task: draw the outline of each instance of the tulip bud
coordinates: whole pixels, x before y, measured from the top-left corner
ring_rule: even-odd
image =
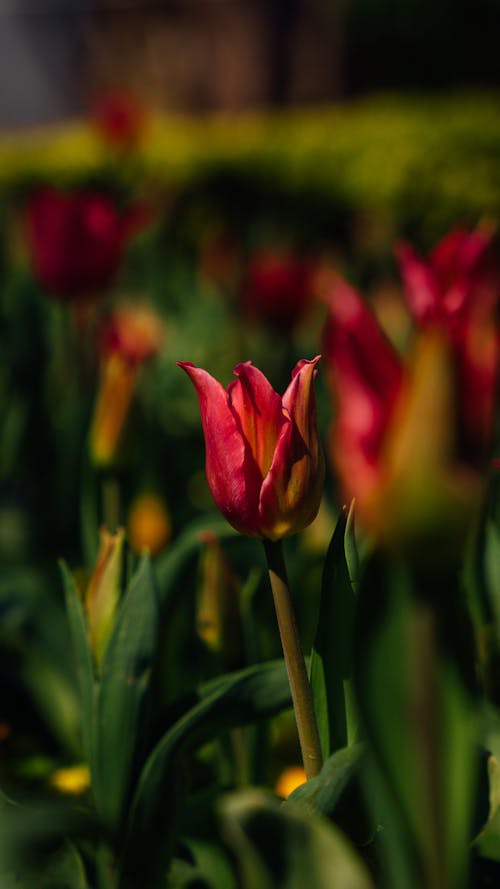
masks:
[[[197,390],[205,439],[207,480],[213,497],[220,511],[237,530],[250,536],[275,541],[301,530],[311,523],[319,509],[324,479],[324,459],[317,432],[313,383],[319,356],[312,361],[301,360],[294,369],[291,382],[282,398],[276,393],[264,375],[248,361],[239,365],[233,370],[238,379],[225,388],[205,371],[187,362],[177,362],[188,374]]]
[[[135,552],[140,553],[146,549],[151,555],[155,555],[163,549],[170,540],[171,532],[171,520],[165,502],[159,497],[152,493],[143,493],[136,497],[131,506],[128,519],[128,538],[130,545]]]
[[[97,665],[100,666],[114,623],[115,615],[121,592],[122,563],[125,534],[124,529],[119,529],[116,534],[110,534],[106,528],[102,528],[100,532],[101,543],[95,567],[86,590],[84,599],[87,621],[90,645]]]
[[[218,538],[207,531],[203,536],[204,545],[200,559],[200,576],[196,608],[196,627],[198,635],[212,652],[220,657],[228,668],[232,667],[240,661],[243,648],[243,637],[240,608],[240,587],[225,558]]]
[[[103,357],[100,382],[90,432],[90,450],[93,461],[97,466],[104,467],[109,466],[113,461],[119,448],[135,389],[138,371],[141,365],[152,358],[159,350],[163,337],[163,326],[158,316],[151,310],[142,306],[121,305],[103,326],[100,333],[100,344]]]

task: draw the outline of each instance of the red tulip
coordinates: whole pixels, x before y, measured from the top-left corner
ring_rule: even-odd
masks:
[[[137,147],[144,135],[147,123],[147,112],[143,104],[133,95],[125,91],[114,91],[102,97],[93,110],[92,121],[97,131],[108,144],[120,149],[130,150]]]
[[[498,264],[494,264],[492,252],[492,232],[478,228],[471,232],[458,228],[449,232],[436,246],[426,261],[419,256],[410,244],[401,241],[396,247],[396,256],[399,261],[406,299],[417,324],[439,323],[445,325],[449,334],[459,335],[470,314],[479,311],[491,310],[498,296],[499,274]]]
[[[328,296],[329,314],[324,336],[324,348],[328,373],[334,393],[336,412],[332,429],[330,452],[343,497],[348,501],[355,497],[360,523],[384,541],[434,540],[444,545],[462,533],[481,492],[481,475],[476,471],[486,456],[481,429],[470,426],[469,402],[470,390],[462,385],[467,365],[459,363],[464,353],[460,351],[467,337],[480,336],[483,331],[471,314],[462,339],[458,339],[445,322],[429,321],[416,334],[411,361],[405,362],[388,341],[374,316],[358,292],[340,279],[336,279]],[[493,423],[493,401],[485,419],[490,430]],[[464,428],[469,434],[468,447],[464,446]]]
[[[333,459],[347,499],[367,493],[377,486],[381,469],[381,451],[385,435],[403,379],[403,368],[399,357],[387,339],[360,294],[342,279],[338,277],[329,296],[329,314],[324,333],[324,345],[328,373],[335,396],[337,412],[331,444]]]
[[[243,312],[271,327],[284,332],[290,332],[303,316],[311,300],[312,294],[312,273],[310,264],[304,259],[287,250],[263,250],[250,258],[243,290]]]
[[[264,375],[249,362],[237,365],[233,371],[237,377],[226,389],[208,373],[188,362],[177,362],[188,374],[197,389],[205,438],[207,480],[217,506],[229,522],[240,532],[253,537],[277,540],[301,530],[315,519],[320,503],[324,478],[324,460],[318,437],[313,383],[319,356],[312,361],[300,360],[294,369],[291,382],[282,397],[276,393]]]
[[[499,333],[495,315],[500,293],[500,265],[493,252],[493,232],[479,228],[471,232],[456,228],[447,234],[432,251],[427,261],[418,256],[410,244],[402,243],[396,247],[407,302],[416,322],[421,328],[438,327],[445,333],[454,353],[455,370],[460,390],[460,421],[464,453],[468,459],[482,458],[491,438],[497,377],[500,359]]]
[[[94,192],[85,192],[69,194],[50,188],[44,188],[33,195],[26,208],[27,237],[35,276],[41,287],[51,296],[68,300],[92,295],[110,285],[119,267],[127,240],[145,221],[144,214],[134,208],[122,213],[108,195]]]

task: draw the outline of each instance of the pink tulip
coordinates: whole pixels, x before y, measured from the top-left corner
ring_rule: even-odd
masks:
[[[237,530],[250,536],[275,541],[301,530],[313,521],[319,508],[324,480],[324,459],[318,437],[313,383],[320,355],[313,360],[300,360],[292,373],[292,379],[283,397],[276,393],[264,375],[248,361],[237,365],[234,370],[237,380],[230,383],[226,389],[208,373],[188,362],[177,362],[190,377],[197,390],[205,439],[207,480],[213,497],[220,511]]]

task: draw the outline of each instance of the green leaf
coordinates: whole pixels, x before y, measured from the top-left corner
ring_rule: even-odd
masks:
[[[276,799],[260,791],[254,789],[226,797],[221,804],[223,834],[237,862],[240,889],[333,889],[373,889],[372,881],[363,863],[349,843],[334,826],[309,812],[296,808],[280,806]]]
[[[89,837],[95,833],[96,826],[89,814],[82,809],[77,809],[65,800],[50,802],[40,802],[24,805],[12,804],[0,807],[0,885],[5,888],[36,889],[88,889],[80,856],[72,840]]]
[[[198,876],[210,889],[236,889],[236,881],[226,853],[219,842],[217,836],[209,839],[193,838],[184,839],[183,844],[187,847],[197,866]]]
[[[96,715],[93,787],[98,812],[108,826],[117,827],[123,817],[132,784],[148,741],[150,682],[152,664],[156,651],[159,618],[156,586],[149,556],[145,554],[131,580],[119,609],[113,631],[103,658]]]
[[[86,622],[80,597],[72,576],[66,564],[61,560],[60,565],[64,588],[67,612],[81,701],[81,718],[82,736],[84,752],[89,762],[91,761],[92,744],[91,739],[94,716],[94,676],[92,658],[88,639]]]
[[[349,718],[349,693],[348,683],[352,674],[352,650],[354,621],[356,601],[346,559],[347,516],[345,508],[340,515],[325,560],[318,624],[310,661],[310,682],[323,755],[325,759],[335,750],[346,746],[351,739],[353,720]],[[350,557],[354,564],[352,537],[349,532]]]
[[[219,678],[203,685],[199,693],[200,701],[167,731],[151,753],[141,773],[131,809],[125,858],[122,864],[123,886],[141,886],[155,887],[167,865],[172,849],[178,815],[180,790],[179,783],[182,779],[182,771],[179,767],[179,759],[182,754],[209,739],[217,736],[229,728],[267,717],[291,706],[290,691],[284,662],[277,661],[251,667]]]
[[[472,828],[474,784],[477,772],[476,744],[477,716],[469,690],[462,683],[456,654],[459,602],[452,600],[453,613],[444,607],[452,585],[450,578],[442,577],[441,599],[429,600],[430,578],[414,577],[403,562],[377,554],[365,570],[360,591],[356,640],[356,684],[358,705],[372,755],[372,800],[376,798],[381,808],[373,814],[384,823],[385,847],[393,884],[403,889],[420,887],[463,886],[468,864],[468,846]]]

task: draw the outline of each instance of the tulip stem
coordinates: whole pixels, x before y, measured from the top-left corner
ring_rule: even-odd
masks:
[[[322,766],[322,757],[319,737],[313,705],[312,696],[291,599],[281,541],[263,540],[268,565],[270,580],[285,661],[289,680],[304,768],[308,779],[318,775]]]

